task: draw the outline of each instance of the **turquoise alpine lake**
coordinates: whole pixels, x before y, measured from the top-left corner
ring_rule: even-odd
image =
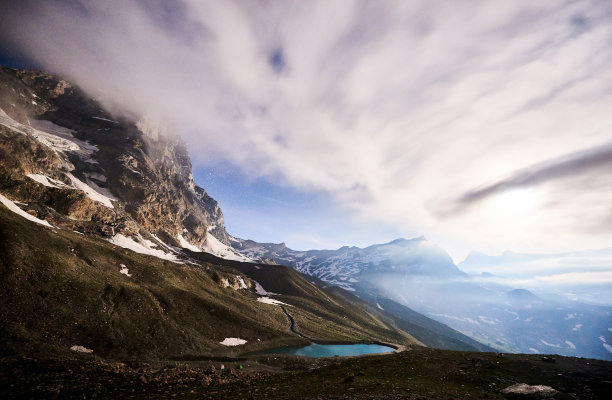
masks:
[[[309,357],[323,357],[346,356],[356,356],[368,354],[387,353],[393,352],[395,349],[391,347],[377,344],[318,344],[314,343],[310,345],[299,347],[283,347],[264,350],[249,354],[257,355],[272,354],[290,354]]]

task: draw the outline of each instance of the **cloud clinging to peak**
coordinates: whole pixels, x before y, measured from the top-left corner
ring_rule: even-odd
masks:
[[[456,246],[489,249],[513,248],[526,251],[609,246],[612,233],[597,222],[611,219],[612,183],[597,167],[535,181],[517,197],[512,184],[526,169],[576,152],[607,147],[612,140],[612,6],[602,1],[485,1],[463,2],[423,1],[152,1],[50,1],[0,5],[4,18],[0,33],[6,42],[50,70],[63,74],[113,105],[166,122],[187,141],[196,163],[231,162],[249,173],[302,189],[329,192],[337,202],[372,220],[395,225]],[[490,188],[477,203],[446,219],[439,216],[462,196],[475,196],[474,188]]]

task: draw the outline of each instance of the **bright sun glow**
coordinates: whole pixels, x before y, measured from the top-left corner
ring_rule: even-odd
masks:
[[[500,194],[493,199],[494,205],[494,210],[498,216],[500,216],[505,219],[508,218],[513,218],[526,217],[537,209],[539,201],[539,197],[536,191],[531,189],[517,189],[504,192]]]

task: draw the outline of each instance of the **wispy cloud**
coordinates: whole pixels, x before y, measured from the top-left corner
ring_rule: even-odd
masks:
[[[369,219],[423,234],[458,252],[469,248],[535,250],[609,246],[611,234],[599,221],[611,219],[612,187],[608,178],[567,155],[586,148],[605,158],[612,138],[612,3],[597,1],[484,1],[466,2],[408,1],[152,1],[48,1],[2,2],[0,39],[45,66],[74,80],[112,106],[118,106],[165,122],[186,139],[196,163],[230,162],[246,173],[303,190],[326,191],[340,204]],[[438,211],[462,196],[465,203],[478,201],[478,206],[468,207],[450,218],[440,218]],[[531,193],[521,199],[520,211],[504,200],[506,189],[526,186]]]
[[[576,177],[584,178],[593,175],[599,175],[609,180],[612,175],[612,143],[577,152],[523,169],[513,174],[509,177],[470,191],[462,195],[456,202],[456,206],[451,212],[460,212],[463,208],[479,202],[487,198],[509,190],[534,186],[561,179]],[[581,187],[576,189],[585,189]]]

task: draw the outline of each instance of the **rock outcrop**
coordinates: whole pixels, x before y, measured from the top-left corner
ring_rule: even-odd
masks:
[[[216,201],[194,183],[188,152],[180,139],[145,119],[110,115],[103,106],[72,84],[46,73],[2,68],[0,72],[0,192],[19,204],[26,211],[57,226],[69,227],[83,233],[92,233],[108,237],[120,234],[128,237],[138,235],[179,247],[203,248],[210,233],[223,244],[229,244],[222,213]]]
[[[560,393],[553,388],[549,386],[541,385],[530,385],[523,383],[519,383],[510,386],[502,390],[501,393],[506,397],[510,399],[553,399]]]

